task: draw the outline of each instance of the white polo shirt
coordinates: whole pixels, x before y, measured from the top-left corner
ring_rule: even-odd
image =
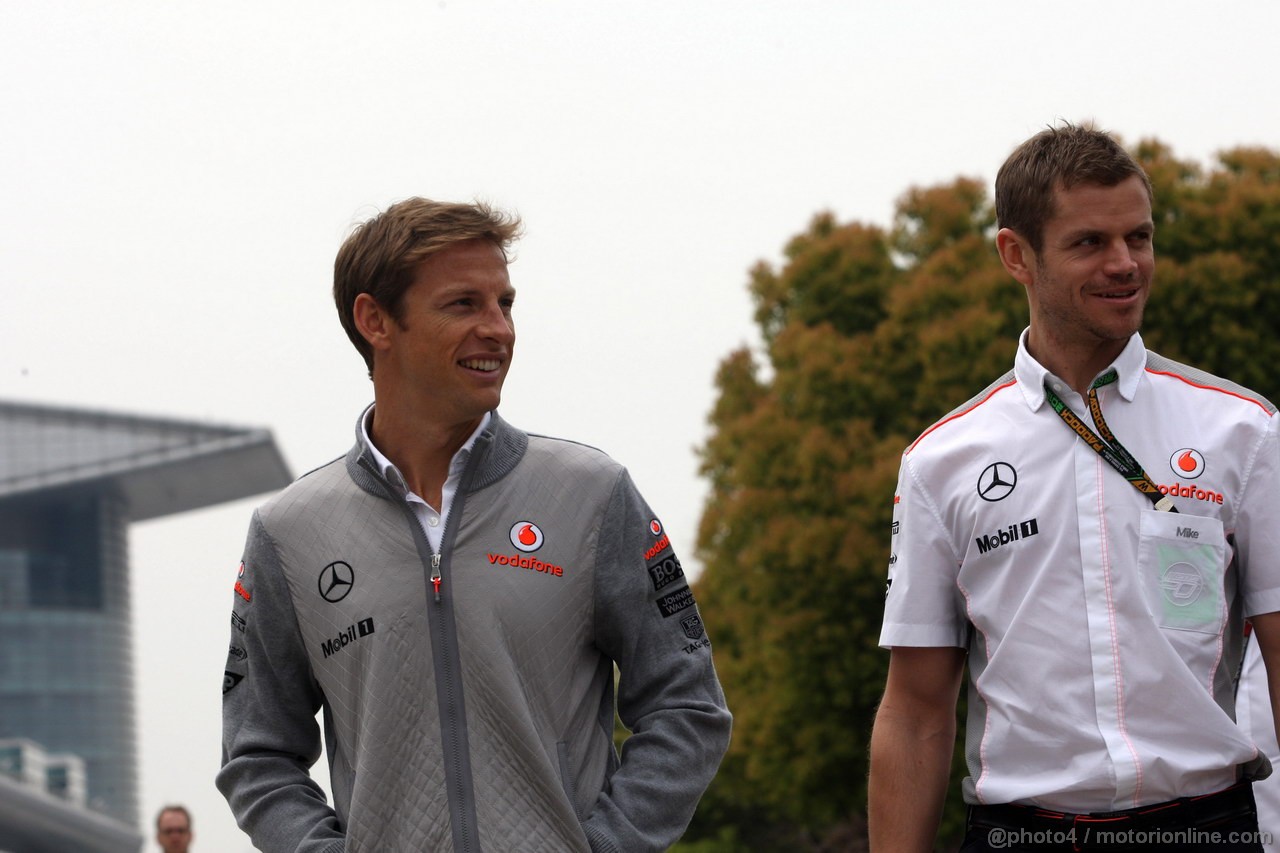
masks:
[[[1265,772],[1265,759],[1235,724],[1232,689],[1241,649],[1241,616],[1280,610],[1280,455],[1274,406],[1248,390],[1147,352],[1136,333],[1113,365],[1120,379],[1098,391],[1104,417],[1115,435],[1177,504],[1178,513],[1162,513],[1065,424],[1046,402],[1042,383],[1048,376],[1061,399],[1092,426],[1085,400],[1035,361],[1026,350],[1024,331],[1013,370],[925,432],[903,455],[895,508],[882,646],[963,647],[969,650],[966,802],[1021,803],[1074,813],[1120,810],[1223,789],[1244,773]]]

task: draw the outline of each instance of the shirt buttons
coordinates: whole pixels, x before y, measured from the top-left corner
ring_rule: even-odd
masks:
[[[428,517],[428,523],[431,527],[435,527],[439,526],[440,522],[440,517],[432,515]]]

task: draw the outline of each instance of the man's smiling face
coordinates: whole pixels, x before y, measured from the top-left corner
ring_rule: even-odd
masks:
[[[420,263],[399,307],[399,321],[392,321],[385,363],[397,380],[395,393],[428,398],[443,420],[454,423],[477,423],[485,413],[497,407],[513,353],[515,338],[512,310],[515,296],[503,251],[495,244],[485,240],[470,240],[451,246]]]

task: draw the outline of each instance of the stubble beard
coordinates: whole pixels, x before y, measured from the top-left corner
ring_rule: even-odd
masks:
[[[1068,300],[1045,302],[1042,298],[1039,313],[1046,328],[1042,330],[1051,337],[1063,342],[1072,341],[1085,344],[1126,341],[1140,329],[1145,312],[1146,298],[1150,291],[1150,281],[1142,281],[1136,274],[1131,281],[1142,293],[1142,300],[1131,309],[1127,318],[1115,317],[1109,322],[1092,317],[1083,307]],[[1056,279],[1047,273],[1045,269],[1037,264],[1037,284],[1044,284],[1044,289],[1056,292],[1063,292]]]

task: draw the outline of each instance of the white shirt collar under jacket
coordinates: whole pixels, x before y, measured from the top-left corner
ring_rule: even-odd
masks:
[[[370,404],[361,418],[361,437],[386,480],[392,485],[409,504],[420,524],[432,548],[436,553],[440,552],[445,528],[451,506],[472,448],[490,421],[491,413],[485,413],[479,425],[451,459],[448,475],[442,489],[441,505],[438,510],[432,507],[421,497],[409,489],[400,471],[376,446],[370,438],[369,429],[373,417],[374,405]]]

